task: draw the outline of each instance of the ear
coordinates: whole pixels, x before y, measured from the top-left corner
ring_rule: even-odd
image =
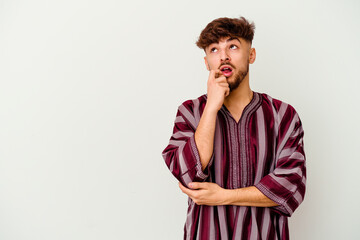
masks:
[[[208,71],[210,71],[210,67],[207,61],[206,55],[204,58],[206,67]]]
[[[255,48],[251,48],[250,51],[249,58],[249,62],[250,64],[254,63],[254,62],[256,58],[256,52]]]

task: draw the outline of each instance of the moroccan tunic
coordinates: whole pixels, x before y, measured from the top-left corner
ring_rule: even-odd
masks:
[[[289,239],[288,219],[303,200],[305,193],[306,174],[305,159],[303,144],[303,128],[298,114],[292,106],[279,100],[272,98],[266,94],[254,92],[252,100],[244,109],[238,123],[223,104],[217,115],[214,139],[213,153],[207,167],[203,171],[198,150],[196,145],[194,135],[206,104],[207,93],[196,99],[188,100],[182,103],[178,108],[174,124],[173,132],[168,145],[162,153],[165,162],[173,175],[186,187],[191,182],[213,182],[226,189],[233,189],[254,186],[270,199],[279,205],[274,207],[255,207],[228,205],[212,206],[198,205],[189,198],[187,216],[184,228],[184,239],[220,239],[224,240],[237,239]]]

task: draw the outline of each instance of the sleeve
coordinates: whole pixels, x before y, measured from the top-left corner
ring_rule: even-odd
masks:
[[[185,187],[191,182],[201,182],[206,180],[209,175],[209,166],[213,163],[214,153],[212,155],[207,167],[203,171],[201,165],[199,152],[195,140],[195,133],[197,125],[194,115],[193,106],[192,104],[185,104],[188,102],[185,102],[179,106],[174,123],[173,132],[168,144],[166,148],[163,150],[162,155],[169,170]]]
[[[284,115],[281,121],[278,131],[278,140],[276,152],[275,167],[274,171],[264,177],[255,185],[262,193],[279,205],[271,208],[272,210],[282,215],[290,217],[303,200],[305,195],[306,177],[306,169],[303,139],[304,133],[301,121],[298,115],[293,108],[289,105],[288,110]]]

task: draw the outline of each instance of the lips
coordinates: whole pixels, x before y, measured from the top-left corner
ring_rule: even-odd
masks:
[[[232,75],[233,71],[232,67],[228,65],[223,65],[220,69],[225,77],[230,77]]]

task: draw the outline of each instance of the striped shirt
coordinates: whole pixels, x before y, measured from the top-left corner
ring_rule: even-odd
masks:
[[[289,239],[288,219],[303,200],[305,194],[306,176],[305,157],[303,143],[303,128],[298,114],[292,106],[263,93],[254,92],[252,100],[244,109],[238,123],[223,104],[217,114],[214,139],[214,149],[208,166],[203,170],[195,141],[194,134],[206,104],[207,93],[196,99],[188,100],[182,103],[178,108],[174,124],[173,133],[168,144],[162,153],[165,163],[175,177],[186,187],[191,182],[213,182],[226,189],[233,189],[254,186],[279,206],[272,207],[257,207],[226,205],[214,206],[198,205],[188,198],[188,205],[187,216],[184,228],[184,239],[220,239],[224,240],[237,239]]]

